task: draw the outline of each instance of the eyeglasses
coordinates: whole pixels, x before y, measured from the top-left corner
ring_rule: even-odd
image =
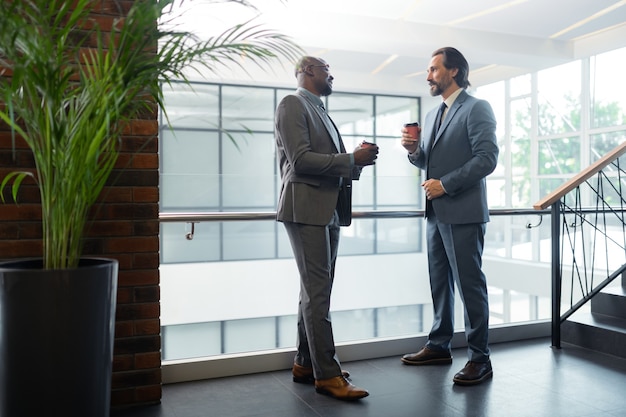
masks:
[[[297,68],[296,74],[305,72],[308,68],[312,67],[316,67],[325,68],[327,73],[328,71],[329,73],[330,68],[328,64],[324,65],[319,65],[309,64],[311,65],[306,65],[298,69]]]
[[[329,65],[325,64],[327,65],[308,65],[305,67],[316,67],[327,68],[325,69],[329,70]]]

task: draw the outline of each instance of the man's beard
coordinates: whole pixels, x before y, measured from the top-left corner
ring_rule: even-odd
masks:
[[[440,95],[449,88],[452,83],[452,79],[448,77],[444,78],[438,82],[432,82],[430,92],[431,96],[435,97]]]
[[[431,83],[430,95],[434,97],[437,96],[441,95],[443,91],[439,83],[433,83],[432,85]]]
[[[322,96],[328,96],[332,94],[332,86],[331,86],[328,84],[326,84],[325,88],[322,90],[321,95]]]

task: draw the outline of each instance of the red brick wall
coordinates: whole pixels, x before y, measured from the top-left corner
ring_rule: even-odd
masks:
[[[159,257],[159,176],[157,106],[153,110],[133,121],[125,133],[119,160],[108,187],[103,191],[100,202],[92,211],[93,222],[88,226],[84,255],[116,258],[120,265],[118,287],[112,389],[112,408],[119,408],[136,405],[159,403],[161,396]],[[23,185],[19,195],[19,205],[0,202],[0,259],[40,257],[42,253],[39,196],[37,190],[31,182]],[[34,162],[24,143],[18,140],[14,158],[10,134],[5,127],[0,127],[0,178],[12,170],[33,168]],[[98,20],[106,29],[115,15],[128,8],[130,1],[103,0]]]

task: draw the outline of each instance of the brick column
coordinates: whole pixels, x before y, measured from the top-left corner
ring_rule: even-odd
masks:
[[[119,407],[131,405],[157,403],[161,397],[161,363],[159,265],[159,175],[157,110],[155,105],[154,114],[146,115],[146,119],[133,121],[124,138],[118,168],[111,176],[112,186],[103,191],[101,209],[94,208],[98,220],[93,230],[89,232],[90,241],[87,246],[90,253],[116,258],[120,261],[112,387],[112,407]]]
[[[161,402],[161,359],[159,271],[159,175],[157,106],[131,122],[123,137],[120,158],[107,186],[100,197],[100,202],[92,209],[91,218],[95,220],[87,225],[84,256],[117,258],[120,266],[118,286],[112,390],[112,408],[119,408]],[[25,181],[19,195],[19,205],[9,202],[0,205],[0,260],[42,256],[39,193],[33,182]],[[0,178],[13,170],[33,169],[34,163],[30,151],[22,141],[17,140],[16,151],[12,152],[12,138],[6,127],[0,124]],[[128,9],[130,1],[103,0],[96,18],[105,31],[116,15]],[[4,196],[10,197],[7,189]]]

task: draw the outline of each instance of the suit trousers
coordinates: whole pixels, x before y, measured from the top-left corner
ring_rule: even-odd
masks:
[[[454,288],[455,282],[464,305],[465,331],[468,344],[468,357],[470,361],[484,362],[489,359],[488,335],[489,317],[488,295],[485,276],[482,270],[482,256],[486,223],[460,224],[447,224],[439,222],[435,214],[431,212],[427,220],[428,259],[431,291],[434,310],[434,318],[427,344],[430,348],[440,350],[449,350],[454,332]]]
[[[340,233],[339,217],[336,210],[330,222],[325,226],[318,226],[289,222],[283,222],[289,237],[300,276],[300,294],[298,307],[297,330],[297,351],[294,363],[307,367],[312,366],[315,379],[327,379],[341,375],[341,367],[335,351],[334,339],[329,311]]]

